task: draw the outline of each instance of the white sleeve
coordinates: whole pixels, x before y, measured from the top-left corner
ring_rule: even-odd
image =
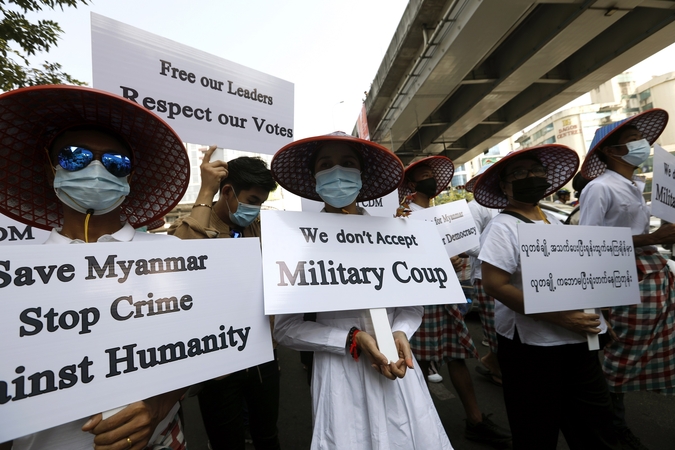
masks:
[[[348,330],[333,327],[311,321],[303,321],[303,314],[275,315],[274,334],[275,340],[280,344],[292,349],[300,351],[322,351],[339,354],[343,355],[347,353],[346,344]]]
[[[582,191],[580,199],[580,212],[579,225],[598,226],[603,226],[605,223],[605,216],[610,207],[610,194],[602,183],[589,183]]]
[[[424,306],[414,306],[412,307],[405,307],[395,308],[392,328],[392,332],[397,331],[403,331],[409,340],[421,325],[424,312]]]
[[[488,228],[482,242],[479,258],[482,262],[486,262],[500,269],[512,274],[516,272],[520,263],[520,254],[518,250],[518,237],[505,223],[497,222],[493,220]]]

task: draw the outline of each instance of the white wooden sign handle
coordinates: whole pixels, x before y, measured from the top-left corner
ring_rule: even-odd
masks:
[[[600,346],[599,345],[599,335],[597,334],[587,333],[587,341],[588,343],[589,351],[598,350],[599,350]],[[590,309],[585,309],[584,312],[588,314],[596,314],[596,310],[592,308]]]
[[[399,357],[393,336],[391,327],[389,322],[386,308],[377,308],[369,310],[374,329],[375,336],[380,352],[386,356],[390,363],[398,361]]]

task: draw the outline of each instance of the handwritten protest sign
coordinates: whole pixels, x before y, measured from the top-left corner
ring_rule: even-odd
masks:
[[[479,245],[479,234],[466,200],[460,200],[418,211],[411,212],[409,219],[430,221],[435,224],[448,256],[455,256],[463,252]]]
[[[41,244],[47,239],[49,232],[44,230],[26,225],[16,221],[4,215],[0,214],[0,246],[5,245],[16,245],[37,244]]]
[[[526,314],[635,304],[640,302],[635,256],[630,228],[582,226],[542,226],[520,223],[518,227],[523,290]]]
[[[675,156],[656,144],[654,147],[654,156],[652,190],[651,211],[653,215],[671,223],[675,223]]]
[[[263,271],[266,314],[332,311],[418,305],[465,303],[466,299],[433,224],[425,221],[406,221],[398,219],[367,216],[269,211],[261,211],[263,258]]]
[[[119,95],[137,103],[159,115],[187,142],[215,144],[222,148],[270,154],[293,140],[294,132],[293,128],[294,88],[292,83],[271,76],[102,16],[91,13],[93,86]]]
[[[261,363],[273,359],[269,321],[263,314],[262,286],[259,239],[180,240],[167,238],[150,241],[93,245],[53,245],[10,247],[4,248],[0,260],[0,293],[3,309],[0,319],[0,422],[0,443],[8,440]],[[227,294],[222,291],[222,283],[227,283]]]

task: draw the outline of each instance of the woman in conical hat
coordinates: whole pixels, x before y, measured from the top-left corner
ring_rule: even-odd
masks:
[[[633,236],[639,280],[640,304],[609,308],[609,319],[616,338],[604,348],[603,369],[609,385],[616,413],[615,422],[621,441],[627,443],[640,441],[633,434],[625,421],[623,399],[625,393],[638,390],[650,390],[665,394],[675,394],[675,330],[675,280],[666,262],[654,245],[675,243],[675,225],[667,224],[650,234],[650,209],[645,202],[643,194],[645,182],[633,173],[649,157],[651,148],[668,124],[668,114],[663,109],[651,109],[635,116],[598,128],[582,167],[582,175],[591,180],[583,189],[580,200],[580,225],[623,227],[629,227]]]
[[[515,448],[556,449],[560,430],[571,449],[620,449],[612,428],[609,395],[596,352],[588,350],[586,333],[599,333],[607,328],[600,316],[579,311],[567,311],[529,315],[524,314],[523,285],[518,237],[518,223],[532,223],[538,226],[562,225],[558,220],[542,211],[538,204],[541,199],[563,187],[575,174],[579,164],[577,152],[562,145],[550,144],[512,152],[490,167],[474,184],[474,199],[485,207],[505,209],[489,222],[481,237],[482,280],[486,293],[495,298],[495,323],[498,341],[498,359],[502,374],[504,398]]]
[[[418,448],[451,449],[450,444],[431,399],[423,377],[411,354],[408,340],[421,323],[423,307],[388,308],[388,316],[401,359],[393,364],[379,351],[371,332],[370,318],[367,310],[329,312],[317,313],[316,322],[303,320],[303,314],[281,315],[275,319],[275,338],[281,344],[297,350],[315,352],[312,383],[313,427],[312,449],[349,449]],[[399,159],[387,149],[375,143],[339,133],[304,139],[286,146],[277,152],[271,163],[271,169],[277,182],[286,189],[303,197],[324,202],[326,213],[367,215],[356,203],[387,195],[398,187],[403,177],[403,167]]]

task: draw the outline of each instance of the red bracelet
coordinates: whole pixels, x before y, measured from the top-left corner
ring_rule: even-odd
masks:
[[[356,336],[360,331],[361,330],[355,329],[352,334],[351,337],[351,342],[349,350],[349,352],[356,362],[358,359],[360,352],[358,348],[357,349]]]

